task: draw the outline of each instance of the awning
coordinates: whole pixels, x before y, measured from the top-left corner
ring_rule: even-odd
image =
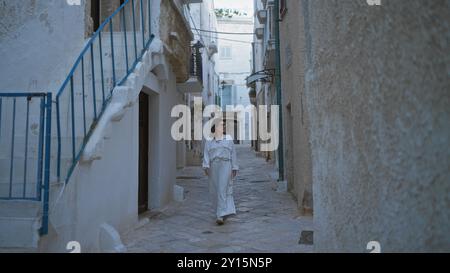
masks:
[[[267,69],[255,73],[246,78],[247,86],[250,87],[256,82],[271,82],[274,75],[274,70],[272,69]]]

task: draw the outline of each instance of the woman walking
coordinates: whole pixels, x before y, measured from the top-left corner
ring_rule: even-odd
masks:
[[[233,195],[232,181],[236,176],[239,169],[236,158],[236,151],[232,137],[224,134],[224,122],[222,120],[212,127],[213,139],[206,141],[204,149],[203,168],[207,176],[209,176],[209,188],[217,218],[216,223],[223,226],[225,217],[236,213]]]

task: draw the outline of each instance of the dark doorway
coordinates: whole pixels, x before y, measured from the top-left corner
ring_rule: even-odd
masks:
[[[148,170],[149,164],[149,97],[146,93],[141,93],[139,97],[139,178],[138,201],[138,210],[139,214],[148,211],[148,196],[148,192],[149,184],[148,186],[149,174]]]
[[[233,135],[234,143],[236,144],[240,144],[239,134],[240,134],[239,128],[239,124],[238,121],[235,120],[234,123],[234,137]]]
[[[93,21],[93,32],[95,33],[98,29],[100,25],[100,0],[91,0],[91,17]]]

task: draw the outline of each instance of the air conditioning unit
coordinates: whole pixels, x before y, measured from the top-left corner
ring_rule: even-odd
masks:
[[[257,16],[260,23],[260,24],[264,24],[267,20],[268,12],[267,10],[260,10],[258,11],[257,12]]]
[[[255,30],[255,34],[258,39],[263,39],[264,35],[264,28],[260,27],[261,28],[256,28]]]

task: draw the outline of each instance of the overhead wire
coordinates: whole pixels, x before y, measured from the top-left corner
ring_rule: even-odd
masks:
[[[232,35],[254,35],[254,33],[238,32],[227,32],[215,31],[199,29],[195,28],[196,31],[211,33],[219,34]]]
[[[188,12],[190,18],[194,26],[194,30],[196,30],[198,35],[199,35],[200,39],[204,46],[205,45],[206,45],[205,41],[204,41],[202,36],[198,30],[197,25],[196,27],[195,21],[192,16],[190,9],[190,6],[187,7],[189,7]]]
[[[197,28],[197,27],[190,11],[190,8],[189,11],[189,16],[193,24],[194,28],[193,29],[198,33],[195,35],[198,35],[201,41],[205,46],[206,44],[203,38],[205,37],[219,40],[223,40],[227,41],[243,43],[248,44],[252,44],[252,42],[245,41],[232,39],[223,38],[201,34],[200,31],[204,32],[220,34],[225,34],[232,35],[230,34],[245,35],[254,35],[254,33],[240,33],[222,32],[214,31],[204,30]]]
[[[199,36],[202,37],[211,38],[219,40],[223,40],[227,41],[243,43],[248,44],[252,44],[252,42],[240,40],[230,39],[218,37],[208,36],[209,35],[204,35],[194,34]]]

